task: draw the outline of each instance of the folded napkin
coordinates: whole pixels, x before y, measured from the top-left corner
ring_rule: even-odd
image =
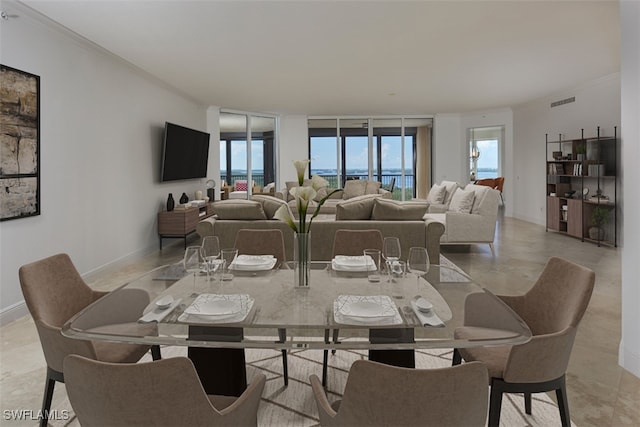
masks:
[[[435,310],[432,308],[429,312],[425,313],[419,310],[416,305],[415,301],[411,301],[411,306],[414,312],[422,325],[425,326],[444,327],[445,325],[439,317],[435,314]]]
[[[181,298],[177,298],[168,308],[163,309],[159,308],[154,305],[154,309],[151,310],[142,316],[142,317],[137,321],[141,323],[160,322],[170,313],[181,303]]]

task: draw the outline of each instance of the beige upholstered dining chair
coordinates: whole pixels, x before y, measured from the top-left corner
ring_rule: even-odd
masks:
[[[321,426],[445,426],[485,426],[487,412],[488,378],[486,367],[480,363],[471,363],[450,368],[432,369],[416,369],[397,367],[359,359],[351,367],[342,400],[330,403],[318,377],[313,375],[309,378],[318,408]]]
[[[489,371],[491,390],[491,398],[489,416],[489,426],[499,426],[502,393],[525,393],[525,412],[531,415],[531,394],[555,390],[562,426],[570,426],[570,418],[565,385],[565,375],[578,325],[586,310],[594,287],[595,275],[591,270],[562,258],[552,257],[548,261],[544,269],[534,285],[528,292],[520,296],[499,296],[503,301],[524,320],[531,330],[533,338],[525,344],[512,346],[462,348],[454,350],[453,365],[461,364],[461,359],[468,361],[480,361],[486,364]],[[471,294],[465,302],[465,326],[478,326],[486,322],[486,314],[479,302],[480,294]],[[474,328],[461,327],[455,330],[455,338],[474,339]]]
[[[63,360],[67,354],[78,354],[93,359],[111,362],[136,362],[149,350],[150,346],[79,340],[65,337],[61,334],[61,328],[70,318],[89,305],[109,293],[93,290],[85,283],[67,254],[59,254],[22,266],[19,270],[19,280],[26,303],[35,323],[47,365],[47,370],[42,408],[43,414],[41,425],[47,425],[47,417],[50,407],[56,381],[65,382],[63,371]],[[154,360],[160,358],[160,348],[154,345],[152,352]]]
[[[283,235],[281,230],[277,229],[241,229],[237,231],[234,247],[238,250],[238,254],[257,255],[272,255],[282,264],[285,260],[285,248]]]
[[[63,360],[67,391],[71,404],[82,427],[101,426],[208,426],[214,425],[257,426],[257,413],[266,378],[263,374],[257,374],[249,386],[240,397],[216,396],[207,396],[201,384],[193,364],[187,357],[177,357],[151,362],[132,364],[118,364],[99,362],[71,354]]]
[[[255,255],[274,255],[280,265],[285,261],[285,248],[283,235],[281,230],[277,229],[241,229],[237,231],[234,247],[238,250],[238,254]],[[283,349],[281,352],[283,359],[283,377],[285,386],[288,386],[288,370],[287,351]],[[286,339],[286,329],[278,329],[279,340],[283,343]]]
[[[381,232],[377,229],[363,230],[354,230],[340,229],[335,232],[333,251],[333,256],[339,255],[354,256],[362,256],[365,249],[377,249],[382,251],[383,245],[383,237]]]
[[[333,258],[337,255],[356,256],[362,256],[365,249],[377,249],[382,251],[383,247],[383,237],[381,232],[376,229],[354,230],[340,229],[335,231],[333,250]],[[322,379],[322,383],[326,384],[328,365],[328,350],[324,350]],[[333,342],[338,342],[339,334],[339,329],[333,329]],[[335,348],[331,353],[335,355]],[[328,339],[328,335],[324,338]]]

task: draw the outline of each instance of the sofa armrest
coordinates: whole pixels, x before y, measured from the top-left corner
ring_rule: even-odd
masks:
[[[382,198],[388,199],[392,199],[393,193],[385,189],[381,188],[379,189],[378,190],[378,194],[382,195]]]
[[[467,243],[492,243],[494,240],[496,218],[475,214],[471,214],[452,212],[446,212],[447,242],[456,243],[454,242]]]
[[[425,219],[426,247],[429,256],[430,264],[440,264],[440,241],[443,234],[445,230],[445,226],[440,222],[433,219]]]
[[[430,204],[427,211],[429,213],[446,213],[448,209],[449,205],[445,204]]]
[[[200,221],[196,227],[196,232],[201,238],[214,235],[214,225],[217,218],[213,216]]]
[[[273,194],[273,196],[281,200],[285,200],[285,194],[281,191],[275,191]]]

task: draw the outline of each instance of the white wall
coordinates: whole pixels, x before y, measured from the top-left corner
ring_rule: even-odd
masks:
[[[640,163],[640,104],[640,2],[620,1],[622,45],[621,78],[622,107],[621,122],[622,126],[623,190],[623,218],[629,218],[624,223],[624,236],[622,254],[622,337],[619,354],[619,363],[640,378],[640,310],[640,287],[638,281],[640,270],[638,255],[640,251],[640,226],[637,215],[640,211],[640,193],[638,189],[640,174],[638,167]]]
[[[308,123],[306,115],[284,115],[280,117],[280,127],[278,153],[278,181],[279,189],[285,188],[285,181],[298,181],[292,161],[306,159],[309,157],[308,148]]]
[[[168,192],[173,192],[175,197],[186,191],[192,198],[195,189],[204,189],[204,179],[161,184],[159,180],[164,122],[169,121],[201,130],[206,128],[205,109],[167,88],[162,87],[131,67],[75,38],[17,3],[3,2],[3,9],[20,17],[0,22],[0,59],[3,64],[38,75],[41,79],[41,215],[0,223],[0,321],[5,322],[25,313],[18,277],[18,266],[60,252],[69,253],[80,273],[87,273],[119,260],[157,247],[156,214],[165,204]]]
[[[462,145],[465,138],[461,122],[462,118],[460,114],[438,114],[434,117],[433,138],[433,182],[438,183],[443,180],[454,181],[462,184],[468,182],[464,157],[467,149]]]
[[[220,108],[216,106],[209,106],[206,113],[207,127],[206,133],[207,131],[211,136],[210,141],[209,160],[207,173],[208,179],[212,179],[216,182],[215,193],[215,200],[221,200],[220,159]]]
[[[560,133],[566,139],[579,138],[584,127],[585,137],[596,136],[597,126],[601,126],[601,135],[612,136],[614,125],[620,130],[620,75],[616,73],[583,85],[554,94],[546,98],[537,100],[513,108],[514,127],[513,164],[515,179],[515,185],[513,189],[513,216],[542,225],[546,224],[546,203],[545,134],[549,134],[549,140],[557,141]],[[575,96],[575,102],[551,108],[551,102]]]

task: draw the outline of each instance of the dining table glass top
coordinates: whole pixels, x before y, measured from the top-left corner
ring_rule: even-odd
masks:
[[[178,263],[157,268],[120,287],[81,311],[64,325],[62,334],[72,338],[136,343],[201,347],[292,349],[299,348],[402,349],[467,347],[524,343],[530,339],[531,332],[524,322],[498,298],[477,284],[454,265],[433,265],[423,277],[407,274],[382,274],[379,281],[371,281],[366,272],[338,269],[330,262],[312,262],[310,287],[300,288],[294,286],[294,271],[289,262],[271,269],[234,269],[232,280],[220,280],[220,274],[188,273]],[[412,330],[412,340],[372,343],[368,338],[371,331],[377,329],[393,329]],[[464,325],[465,298],[471,294],[482,301],[484,319],[473,325]],[[242,340],[230,342],[211,333],[204,338],[192,331],[203,328],[243,328]],[[473,340],[454,338],[455,328],[464,326],[476,328]],[[339,330],[337,342],[329,339],[331,330]]]

